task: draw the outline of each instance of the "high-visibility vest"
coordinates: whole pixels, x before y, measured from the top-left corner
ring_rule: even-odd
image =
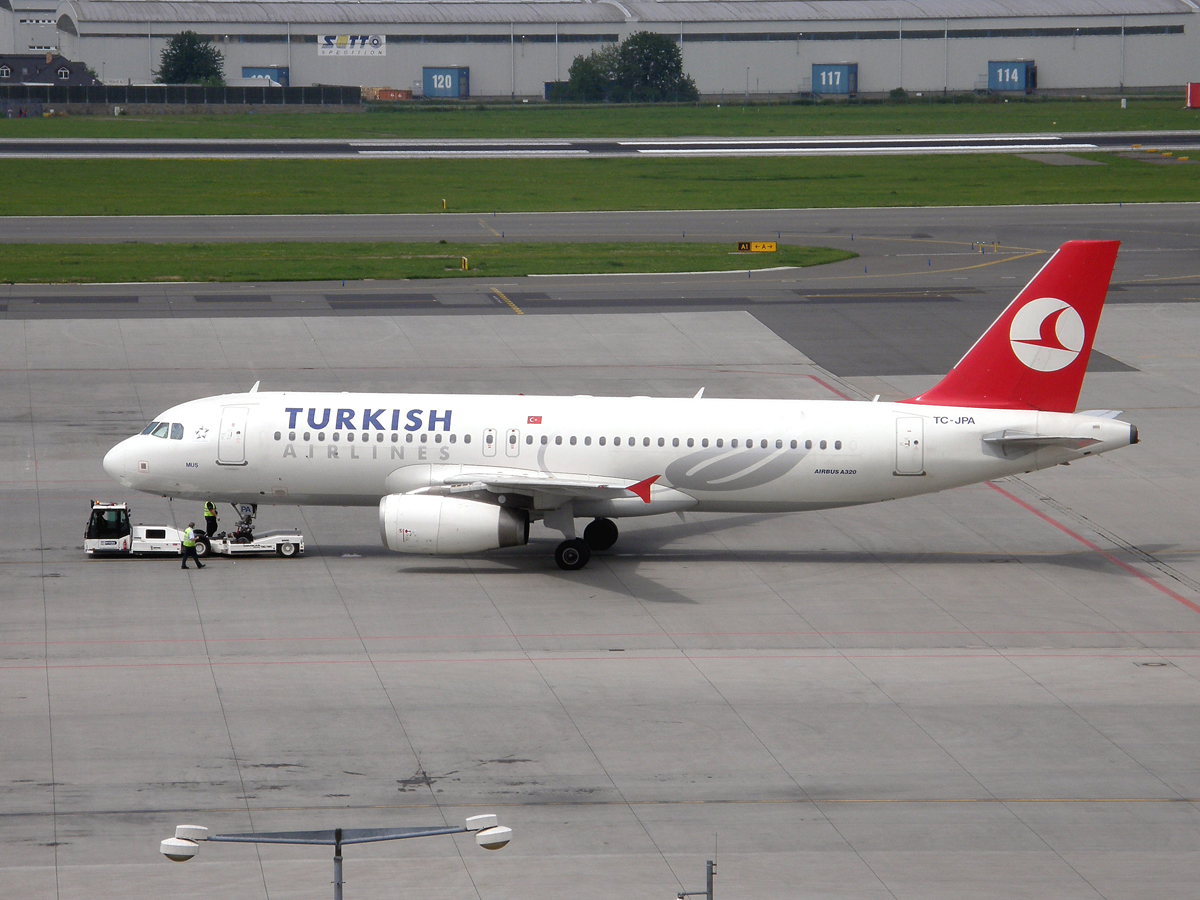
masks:
[[[215,506],[211,501],[207,501],[204,506],[204,516],[207,518],[216,518],[217,514]]]
[[[183,547],[187,548],[196,546],[196,540],[193,529],[189,527],[185,530],[182,541]]]

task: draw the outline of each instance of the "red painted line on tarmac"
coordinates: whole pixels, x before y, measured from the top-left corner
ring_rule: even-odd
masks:
[[[1105,551],[1097,545],[994,483],[988,482],[987,486],[1020,506],[1056,529],[1074,539],[1124,571],[1196,613],[1200,613],[1200,606],[1166,587],[1150,577]]]

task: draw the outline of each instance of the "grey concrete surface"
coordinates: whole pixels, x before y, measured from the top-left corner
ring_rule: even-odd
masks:
[[[1129,151],[1139,148],[1182,151],[1200,145],[1200,133],[1193,131],[1159,131],[1155,132],[1094,132],[1084,133],[846,136],[741,138],[472,139],[422,139],[386,138],[354,139],[18,138],[0,139],[0,158],[111,159],[115,158],[244,159],[420,159],[634,157],[855,156],[1008,153],[1024,151]]]
[[[347,848],[346,898],[669,898],[700,886],[717,837],[718,898],[1193,898],[1200,879],[1200,561],[1196,539],[1200,305],[1172,302],[1109,305],[1096,346],[1120,368],[1088,375],[1081,406],[1125,408],[1144,442],[1115,455],[1009,482],[865,508],[796,516],[685,516],[626,523],[618,546],[572,575],[553,567],[553,535],[537,527],[531,546],[472,558],[402,558],[382,550],[371,510],[265,509],[261,526],[300,525],[309,539],[304,560],[213,560],[203,572],[182,573],[174,560],[86,561],[80,548],[88,497],[129,498],[140,520],[186,522],[199,507],[122,493],[99,468],[106,448],[176,401],[246,386],[621,394],[804,397],[902,395],[927,385],[930,374],[826,369],[811,362],[854,338],[828,330],[778,336],[745,310],[445,315],[200,316],[189,318],[28,318],[0,321],[0,895],[25,898],[314,898],[330,896],[328,848],[205,846],[196,862],[175,866],[157,855],[157,842],[185,820],[223,831],[456,823],[469,814],[495,810],[517,833],[509,849],[491,855],[456,837]],[[1185,269],[1169,251],[1130,277]],[[911,339],[937,355],[941,324]],[[832,358],[870,358],[871,343]],[[1037,259],[1009,263],[1017,281]]]

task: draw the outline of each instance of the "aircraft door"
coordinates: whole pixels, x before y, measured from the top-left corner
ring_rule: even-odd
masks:
[[[496,454],[496,445],[497,439],[496,430],[492,428],[484,429],[483,440],[483,448],[482,452],[484,457],[494,457]]]
[[[896,458],[895,475],[924,475],[923,419],[919,417],[899,417],[896,421]]]
[[[245,454],[246,430],[249,408],[232,406],[223,408],[218,440],[218,452],[217,463],[221,465],[247,465]]]
[[[508,429],[506,433],[505,447],[507,456],[512,457],[518,457],[520,450],[520,434],[519,429]]]

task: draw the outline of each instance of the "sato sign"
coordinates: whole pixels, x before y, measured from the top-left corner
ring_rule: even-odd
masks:
[[[466,99],[470,96],[469,85],[469,67],[424,67],[422,84],[424,97],[436,97]]]
[[[739,241],[737,246],[738,252],[745,253],[761,253],[766,252],[773,253],[777,251],[777,242],[771,241]]]
[[[1035,63],[1031,60],[1019,60],[1015,61],[988,61],[988,90],[994,92],[1032,92],[1037,86],[1037,71]]]
[[[812,64],[812,93],[820,95],[857,95],[858,63],[840,63],[838,64]]]
[[[384,34],[374,35],[318,35],[318,56],[386,56],[386,39]]]

